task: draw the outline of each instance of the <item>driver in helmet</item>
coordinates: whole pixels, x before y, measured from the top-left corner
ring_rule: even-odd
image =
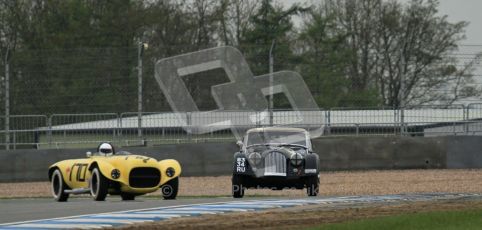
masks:
[[[102,155],[109,156],[113,155],[115,154],[114,147],[109,143],[103,143],[99,145],[98,149],[98,153]]]

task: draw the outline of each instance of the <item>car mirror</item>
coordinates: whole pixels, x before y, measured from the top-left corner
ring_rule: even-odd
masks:
[[[89,158],[92,156],[92,152],[88,151],[87,153],[86,151],[86,157]]]

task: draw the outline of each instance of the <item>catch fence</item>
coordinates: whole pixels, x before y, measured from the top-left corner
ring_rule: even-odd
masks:
[[[235,141],[235,134],[242,135],[248,128],[270,126],[269,113],[265,111],[259,112],[235,111],[223,111],[221,112],[188,112],[184,113],[164,112],[143,112],[140,117],[138,112],[86,114],[21,115],[13,115],[8,117],[0,116],[0,124],[6,124],[0,132],[0,145],[5,149],[33,148],[37,149],[58,148],[91,148],[104,141],[111,142],[119,146],[137,146],[220,141]],[[470,105],[430,106],[419,106],[405,109],[381,108],[333,108],[328,110],[310,111],[299,111],[277,110],[272,113],[273,126],[294,127],[304,128],[308,130],[317,129],[323,129],[323,136],[360,136],[383,135],[421,136],[482,135],[482,104],[468,104]]]

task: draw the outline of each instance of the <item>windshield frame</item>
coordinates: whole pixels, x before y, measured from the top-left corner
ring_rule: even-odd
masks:
[[[269,143],[263,142],[265,143],[259,143],[248,145],[249,137],[251,135],[254,133],[263,133],[262,136],[265,133],[292,133],[296,135],[302,134],[305,138],[305,144],[304,146],[307,150],[312,151],[311,139],[310,138],[309,134],[305,131],[299,131],[283,130],[277,131],[279,130],[264,130],[262,131],[257,131],[247,132],[244,137],[243,144],[243,150],[248,150],[246,149],[251,147],[258,146],[289,146],[290,144],[294,146],[298,145],[298,147],[301,147],[301,145],[296,143]]]

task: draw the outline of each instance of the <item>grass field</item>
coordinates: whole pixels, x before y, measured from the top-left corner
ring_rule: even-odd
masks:
[[[367,230],[380,229],[401,230],[422,229],[426,230],[445,229],[449,230],[452,229],[462,229],[466,230],[475,229],[482,229],[482,209],[477,210],[451,211],[442,211],[422,213],[408,214],[374,218],[333,224],[321,225],[320,226],[307,229],[314,230]]]

